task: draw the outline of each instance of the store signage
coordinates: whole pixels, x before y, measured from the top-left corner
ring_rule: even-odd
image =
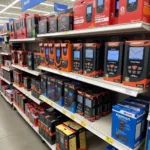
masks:
[[[45,1],[46,0],[21,0],[22,11],[24,11],[37,5]]]
[[[57,12],[68,9],[68,6],[63,4],[54,3],[54,12]]]

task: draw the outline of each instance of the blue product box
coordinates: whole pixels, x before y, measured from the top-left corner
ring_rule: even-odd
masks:
[[[133,149],[137,147],[143,140],[143,129],[145,126],[146,125],[142,122],[146,120],[146,113],[144,110],[143,112],[141,111],[139,112],[122,106],[116,105],[114,105],[112,111],[112,137],[118,141]]]
[[[150,150],[150,123],[148,127],[147,137],[146,146],[146,150]]]
[[[111,145],[108,145],[105,150],[119,150]]]

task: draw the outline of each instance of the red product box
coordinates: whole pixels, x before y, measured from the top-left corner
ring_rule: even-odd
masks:
[[[21,39],[27,38],[27,32],[26,19],[28,15],[29,17],[29,14],[23,14],[20,18],[19,20],[20,24],[19,37]]]
[[[75,1],[74,4],[74,30],[89,28],[95,27],[94,26],[94,15],[95,17],[94,10],[94,1],[92,0],[77,0],[79,1]]]
[[[124,23],[138,22],[142,21],[148,23],[150,23],[150,1],[148,0],[120,0],[119,18],[119,24]]]
[[[111,3],[112,0],[104,0],[106,1],[100,0],[94,0],[94,4],[95,8],[94,10],[95,16],[94,21],[95,27],[110,25],[111,9],[111,5],[112,1]]]
[[[119,10],[120,6],[119,8],[120,4],[120,0],[111,0],[111,11],[110,20],[110,24],[115,25],[113,24],[118,24],[119,14]]]

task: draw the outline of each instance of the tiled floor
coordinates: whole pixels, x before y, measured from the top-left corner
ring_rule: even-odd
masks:
[[[24,120],[17,112],[18,111],[14,111],[8,103],[0,96],[0,150],[50,150],[50,149],[46,144],[42,143],[41,139],[34,131]],[[87,136],[88,138],[87,145],[88,143],[88,150],[105,150],[107,143],[106,143],[99,138],[92,134],[88,132]]]

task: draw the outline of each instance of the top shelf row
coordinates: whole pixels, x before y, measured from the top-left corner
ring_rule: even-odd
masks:
[[[95,28],[86,29],[78,30],[74,30],[62,32],[51,33],[43,34],[38,34],[37,36],[38,38],[34,38],[18,39],[10,39],[10,42],[29,42],[38,41],[41,39],[39,38],[53,37],[65,37],[86,36],[88,35],[93,36],[103,35],[110,34],[108,35],[119,34],[133,33],[138,32],[146,32],[150,31],[150,24],[144,23],[145,22],[140,22],[138,23],[131,23],[127,24],[113,25],[103,27]]]

